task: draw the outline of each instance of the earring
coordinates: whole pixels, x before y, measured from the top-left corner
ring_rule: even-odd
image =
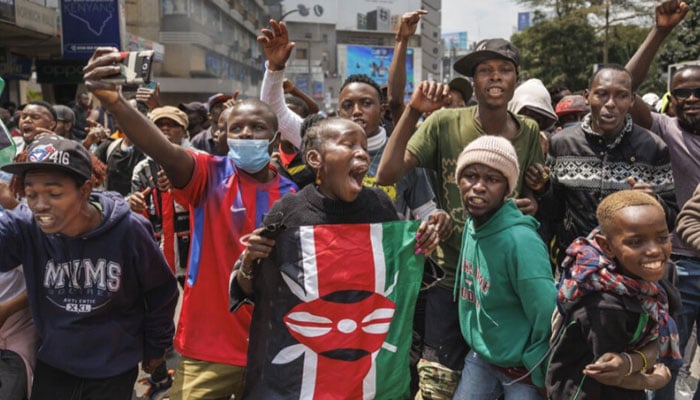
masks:
[[[320,170],[318,173],[317,171],[315,182],[316,185],[319,186],[321,185],[322,181],[320,174]]]

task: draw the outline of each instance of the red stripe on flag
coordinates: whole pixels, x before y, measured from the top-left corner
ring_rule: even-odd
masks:
[[[375,283],[374,262],[370,232],[370,225],[366,224],[344,225],[341,231],[338,227],[320,226],[314,227],[314,237],[316,253],[316,262],[319,286],[319,297],[338,291],[357,290],[375,292]],[[331,253],[328,249],[335,249]]]

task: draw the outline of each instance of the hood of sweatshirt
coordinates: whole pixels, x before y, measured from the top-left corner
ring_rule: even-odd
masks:
[[[499,233],[516,225],[524,225],[536,231],[539,227],[539,222],[531,216],[525,215],[519,210],[513,199],[508,199],[501,207],[488,221],[478,228],[475,229],[470,216],[468,219],[463,232],[459,266],[463,265],[464,248],[467,237],[472,237],[477,241]],[[461,286],[461,282],[462,268],[457,268],[457,280],[454,289],[454,295],[456,296]]]
[[[537,79],[529,79],[516,88],[512,99],[508,105],[508,109],[517,115],[525,106],[555,121],[557,120],[557,116],[551,104],[551,96],[541,80]]]
[[[473,228],[473,224],[468,224],[469,230],[469,234],[473,234],[475,238],[480,239],[496,234],[504,230],[512,227],[516,225],[526,225],[536,230],[540,225],[533,217],[525,215],[518,209],[513,199],[508,199],[503,205],[488,221],[478,228]]]
[[[100,210],[102,214],[102,219],[99,225],[93,230],[81,235],[82,239],[98,236],[109,230],[123,219],[129,215],[130,209],[128,204],[120,194],[116,192],[106,191],[93,191],[89,198],[89,202],[97,206]]]

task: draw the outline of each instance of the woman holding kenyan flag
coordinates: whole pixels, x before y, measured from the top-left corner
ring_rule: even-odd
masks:
[[[439,243],[438,227],[424,222],[394,222],[398,215],[389,197],[379,189],[363,187],[362,182],[370,163],[365,133],[360,126],[347,119],[315,117],[308,125],[302,147],[303,158],[316,177],[315,185],[309,185],[296,194],[285,196],[274,205],[263,224],[247,238],[247,247],[239,259],[231,278],[232,310],[246,302],[255,302],[251,328],[244,398],[256,399],[367,398],[409,398],[408,352],[410,345],[413,310],[422,275],[423,256],[431,253]]]

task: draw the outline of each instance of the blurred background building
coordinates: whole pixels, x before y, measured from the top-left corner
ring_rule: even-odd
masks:
[[[442,78],[444,48],[440,33],[440,16],[441,0],[386,0],[380,3],[368,0],[163,0],[154,2],[130,0],[0,0],[0,75],[9,83],[0,103],[10,100],[19,104],[40,97],[51,102],[68,104],[81,90],[82,68],[96,46],[113,43],[125,50],[152,49],[156,53],[152,77],[161,84],[161,97],[165,103],[172,104],[195,99],[203,100],[213,93],[240,91],[243,97],[257,97],[264,70],[264,53],[255,38],[271,17],[287,21],[291,38],[297,44],[287,69],[287,75],[300,89],[310,94],[324,109],[336,107],[338,90],[346,76],[353,73],[366,73],[382,84],[388,79],[388,67],[393,54],[394,34],[403,13],[421,8],[431,12],[422,20],[418,33],[411,39],[407,63],[407,96],[411,93],[413,85],[421,79],[438,79]]]

